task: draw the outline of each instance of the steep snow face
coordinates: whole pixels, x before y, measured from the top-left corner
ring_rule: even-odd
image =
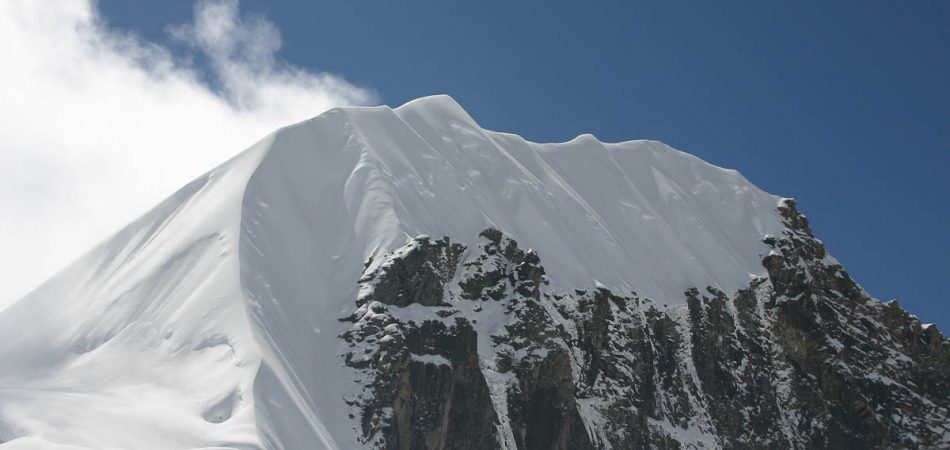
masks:
[[[602,285],[622,294],[632,291],[658,302],[682,303],[686,288],[713,286],[730,293],[747,284],[752,274],[763,274],[764,234],[780,235],[783,227],[775,208],[778,199],[754,187],[737,172],[719,168],[657,142],[641,141],[607,144],[586,134],[566,143],[536,144],[513,135],[482,130],[449,96],[426,97],[399,107],[342,108],[278,131],[239,156],[191,184],[0,315],[0,448],[147,448],[224,447],[249,448],[354,448],[356,435],[340,395],[350,373],[341,365],[340,318],[351,312],[364,260],[385,254],[421,234],[473,240],[484,229],[493,227],[542,254],[555,289]]]
[[[775,211],[778,198],[756,188],[736,171],[719,168],[657,142],[640,140],[607,145],[586,134],[566,143],[542,144],[528,142],[518,136],[482,130],[451,98],[440,96],[419,99],[394,110],[386,107],[335,110],[282,132],[249,188],[247,199],[262,198],[259,202],[245,201],[245,215],[268,214],[256,207],[259,203],[286,202],[287,211],[271,214],[276,222],[288,215],[304,215],[309,228],[296,231],[311,238],[324,261],[320,272],[330,280],[340,280],[329,266],[350,273],[351,268],[337,263],[351,251],[360,259],[389,250],[416,234],[474,236],[491,226],[547,256],[550,275],[571,288],[599,283],[620,291],[635,290],[639,295],[665,302],[682,302],[685,288],[710,285],[729,292],[747,285],[750,274],[764,274],[760,259],[768,250],[760,241],[765,234],[779,234],[783,228]],[[272,191],[280,183],[282,192]]]
[[[241,202],[247,180],[271,142],[267,138],[239,156],[193,182],[105,242],[0,315],[0,449],[80,449],[187,448],[214,445],[238,446],[257,442],[252,389],[261,358],[246,311],[246,304],[239,280],[239,258]]]

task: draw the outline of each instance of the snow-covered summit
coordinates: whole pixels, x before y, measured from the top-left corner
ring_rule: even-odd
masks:
[[[735,171],[722,169],[654,141],[635,141],[607,144],[585,134],[565,143],[536,144],[514,135],[485,131],[448,95],[418,99],[400,107],[342,108],[278,132],[244,199],[268,195],[253,188],[281,178],[289,182],[283,199],[299,191],[311,192],[323,212],[333,211],[333,221],[343,220],[343,235],[361,259],[404,243],[407,235],[472,236],[491,225],[548,257],[551,276],[576,286],[599,282],[621,291],[633,290],[660,301],[680,302],[687,287],[713,285],[730,292],[748,283],[750,274],[762,274],[761,255],[768,250],[759,242],[766,233],[780,234],[782,226],[775,211],[777,198],[758,189]],[[310,234],[325,235],[328,218],[313,217]],[[288,215],[306,208],[288,204]],[[271,215],[284,220],[284,212]],[[268,204],[280,200],[258,199]],[[268,172],[279,166],[280,174]]]
[[[776,209],[779,198],[761,191],[734,170],[723,169],[654,141],[604,143],[587,134],[564,143],[536,144],[515,135],[484,130],[449,96],[432,96],[397,107],[337,108],[313,119],[281,129],[190,184],[0,315],[0,448],[46,448],[65,443],[71,448],[300,447],[305,441],[343,449],[355,446],[350,419],[334,413],[343,410],[336,384],[348,374],[336,359],[341,316],[351,309],[363,263],[404,245],[409,238],[423,234],[473,240],[486,228],[495,228],[542,255],[554,289],[601,286],[665,303],[681,303],[688,288],[713,286],[729,293],[747,285],[751,276],[763,274],[762,257],[770,251],[761,241],[766,234],[781,235],[784,227]]]

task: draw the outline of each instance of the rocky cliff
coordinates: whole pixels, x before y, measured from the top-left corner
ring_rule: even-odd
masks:
[[[762,236],[771,251],[761,258],[767,273],[732,295],[712,287],[695,287],[683,293],[686,305],[657,304],[632,292],[614,292],[601,286],[560,293],[551,287],[540,256],[494,229],[483,230],[479,244],[468,248],[445,237],[437,240],[422,235],[384,257],[366,262],[353,314],[340,319],[353,324],[341,337],[346,344],[340,358],[356,373],[354,390],[345,394],[350,413],[366,446],[393,449],[511,449],[886,448],[950,448],[950,342],[933,326],[924,326],[895,302],[882,303],[869,297],[825,250],[792,200],[785,200],[777,207],[786,227],[782,236]]]

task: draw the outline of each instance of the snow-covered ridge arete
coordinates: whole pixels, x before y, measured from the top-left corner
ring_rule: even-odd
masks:
[[[0,315],[0,448],[187,448],[191,447],[274,448],[356,448],[356,433],[339,396],[350,373],[336,358],[342,348],[337,336],[347,327],[337,319],[351,312],[364,261],[404,245],[410,237],[423,234],[473,240],[486,228],[495,228],[542,255],[554,289],[605,286],[620,294],[633,292],[661,303],[683,303],[686,288],[712,286],[731,294],[763,273],[764,235],[781,235],[784,227],[775,207],[780,199],[756,188],[736,171],[719,168],[654,141],[603,143],[586,134],[566,143],[534,144],[514,135],[482,130],[452,98],[434,95],[398,107],[340,108],[278,131],[192,183],[105,242]]]
[[[327,264],[346,271],[342,283],[351,287],[356,261],[391,250],[417,235],[472,237],[490,226],[545,256],[550,277],[571,288],[599,283],[620,292],[630,291],[663,302],[683,302],[683,290],[697,286],[714,286],[730,293],[747,285],[753,275],[764,274],[760,259],[769,249],[760,242],[765,234],[780,235],[783,227],[776,211],[779,198],[761,191],[734,170],[722,169],[658,142],[641,140],[607,145],[586,134],[566,143],[536,144],[514,135],[482,130],[450,96],[421,98],[393,110],[387,107],[338,109],[276,133],[269,151],[249,183],[244,200],[244,220],[269,220],[287,228],[287,218],[298,217],[308,229],[292,230],[315,238],[313,245]],[[326,279],[334,283],[342,277],[332,276]]]

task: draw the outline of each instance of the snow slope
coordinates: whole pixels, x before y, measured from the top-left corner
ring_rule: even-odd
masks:
[[[654,141],[603,143],[587,134],[565,143],[536,144],[514,135],[483,130],[448,96],[422,98],[399,107],[341,108],[280,130],[189,185],[14,305],[0,314],[0,449],[253,448],[355,448],[356,436],[341,396],[351,374],[340,362],[342,317],[352,311],[364,260],[404,245],[408,238],[422,234],[474,241],[480,231],[492,225],[541,255],[551,279],[569,288],[602,284],[620,293],[632,291],[660,302],[681,303],[686,288],[711,285],[730,293],[747,284],[751,275],[762,274],[763,235],[783,232],[774,197],[758,189],[735,171],[723,169]]]

